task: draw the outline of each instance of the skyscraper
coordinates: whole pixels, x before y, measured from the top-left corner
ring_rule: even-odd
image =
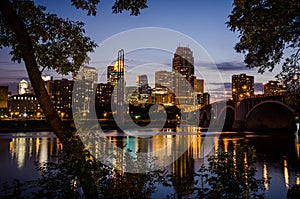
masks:
[[[186,47],[178,47],[174,55],[173,61],[173,65],[174,81],[174,87],[176,96],[178,99],[179,103],[184,104],[189,104],[191,105],[194,101],[193,91],[194,85],[194,78],[195,80],[194,71],[194,60],[193,53],[190,48]]]
[[[245,74],[241,74],[237,75],[232,75],[232,97],[234,101],[240,101],[246,98],[248,98],[254,95],[254,77],[252,76],[248,76]]]
[[[166,71],[156,71],[155,74],[155,87],[166,87],[173,90],[174,89],[173,78],[172,72]]]
[[[136,77],[136,87],[138,88],[138,92],[139,98],[140,99],[142,103],[147,103],[151,92],[151,88],[148,83],[148,79],[147,75],[143,74],[144,75],[140,75]]]
[[[144,75],[138,75],[136,78],[136,85],[138,88],[142,88],[146,86],[148,86],[148,79],[146,74],[142,74]]]
[[[202,79],[195,79],[194,82],[194,92],[198,93],[202,93],[203,95],[204,91],[204,80]]]
[[[47,91],[56,110],[62,118],[71,118],[72,116],[72,95],[74,83],[74,82],[75,81],[66,79],[56,80],[51,79],[46,82]],[[77,101],[80,94],[80,93],[75,93],[77,100],[76,98]]]
[[[194,77],[195,79],[194,72],[194,60],[193,53],[190,48],[186,47],[178,47],[174,55],[173,62],[173,71],[175,71],[181,74],[189,83],[192,88],[194,87]],[[175,84],[178,84],[180,82],[175,82]],[[177,88],[180,85],[176,85]]]
[[[91,81],[95,83],[96,82],[98,81],[98,73],[97,69],[93,67],[83,66],[82,66],[79,71],[79,78],[85,80]]]
[[[95,106],[95,98],[97,83],[98,77],[98,73],[97,69],[93,67],[83,66],[82,66],[79,71],[77,76],[76,77],[76,82],[73,90],[74,94],[73,93],[74,98],[73,100],[74,104],[73,109],[77,110],[76,111],[76,114],[79,113],[85,118],[88,118],[94,112]]]
[[[107,67],[107,83],[113,86],[116,86],[121,77],[124,77],[124,65],[123,61],[116,61],[114,65],[111,65]]]
[[[107,84],[114,86],[114,89],[112,97],[113,98],[112,103],[113,101],[116,105],[117,113],[117,120],[121,123],[125,122],[124,121],[124,113],[125,93],[125,85],[126,85],[125,81],[125,77],[124,56],[124,50],[122,49],[118,51],[118,58],[114,65],[112,66],[108,66],[107,69]]]

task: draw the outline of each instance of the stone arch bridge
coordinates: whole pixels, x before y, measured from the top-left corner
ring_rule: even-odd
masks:
[[[252,130],[256,131],[261,130],[291,130],[295,129],[295,123],[299,122],[300,114],[300,92],[291,92],[280,95],[268,96],[260,95],[237,102],[230,101],[224,102],[216,102],[210,105],[203,107],[200,111],[200,126],[206,127],[209,125],[219,125],[223,123],[225,131],[233,129],[238,130]]]

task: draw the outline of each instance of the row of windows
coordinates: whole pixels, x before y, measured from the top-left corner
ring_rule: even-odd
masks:
[[[16,100],[37,100],[37,98],[36,97],[22,96],[14,96],[13,99]]]

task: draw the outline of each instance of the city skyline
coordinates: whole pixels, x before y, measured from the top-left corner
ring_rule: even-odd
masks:
[[[193,1],[185,4],[181,1],[173,1],[172,3],[151,1],[148,2],[148,8],[141,11],[141,15],[135,17],[131,16],[127,13],[115,15],[111,13],[112,2],[101,2],[98,7],[98,13],[96,17],[86,16],[85,12],[78,10],[71,6],[69,2],[63,2],[53,1],[49,2],[39,1],[34,1],[46,6],[47,11],[55,13],[62,17],[67,17],[72,20],[83,20],[86,24],[85,28],[88,36],[95,40],[99,45],[108,38],[115,34],[135,28],[152,27],[162,27],[178,31],[192,38],[200,44],[207,52],[218,67],[221,72],[225,84],[230,83],[231,75],[233,74],[246,73],[255,77],[256,82],[266,82],[270,80],[275,80],[276,71],[272,73],[267,72],[262,75],[257,73],[257,69],[247,69],[243,63],[243,55],[235,52],[233,48],[238,39],[238,35],[229,31],[225,23],[232,8],[232,1],[224,2],[202,1]],[[26,71],[23,64],[11,63],[8,48],[0,50],[0,85],[11,85],[23,79],[28,80]],[[44,75],[51,75],[59,78],[62,76],[56,74],[52,71],[45,71]],[[184,43],[178,39],[176,46],[189,46],[189,43]],[[168,58],[159,62],[171,66],[171,62]],[[90,65],[100,67],[96,60],[91,60]],[[139,62],[145,60],[127,60],[128,62],[132,61]],[[194,62],[196,66],[200,67],[198,62]],[[148,70],[146,66],[143,72]]]

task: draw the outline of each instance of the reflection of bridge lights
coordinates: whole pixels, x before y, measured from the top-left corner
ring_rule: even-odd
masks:
[[[284,177],[285,183],[287,190],[289,187],[289,178],[288,167],[287,160],[284,160]]]
[[[263,168],[263,174],[264,182],[264,186],[267,191],[269,190],[268,175],[267,165],[265,161],[264,163]]]

